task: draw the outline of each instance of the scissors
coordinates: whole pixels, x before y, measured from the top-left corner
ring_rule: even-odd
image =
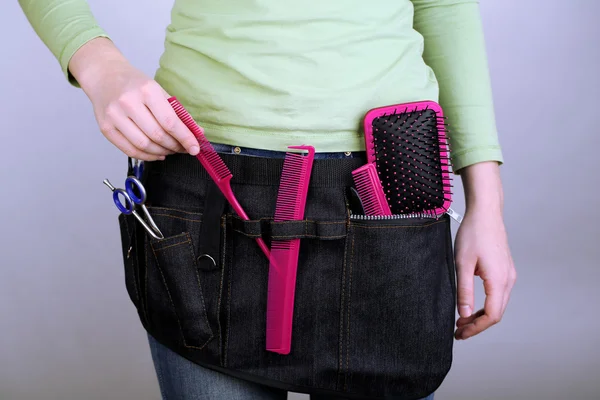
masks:
[[[133,214],[151,236],[156,239],[164,239],[164,236],[159,229],[150,215],[145,205],[146,197],[146,191],[137,174],[140,170],[139,163],[135,163],[138,168],[134,168],[134,175],[129,175],[125,181],[125,189],[116,188],[106,179],[102,182],[113,191],[113,200],[117,208],[123,213],[127,215]],[[138,205],[142,210],[147,221],[142,218],[137,211]],[[122,202],[120,195],[124,199]]]
[[[138,180],[142,178],[143,174],[144,167],[144,163],[142,160],[134,159],[130,158],[132,157],[128,157],[128,175],[134,175],[136,176]]]

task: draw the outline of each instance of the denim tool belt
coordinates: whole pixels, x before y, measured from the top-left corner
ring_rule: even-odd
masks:
[[[234,214],[195,157],[180,154],[168,157],[165,161],[148,163],[143,181],[148,193],[147,207],[164,234],[164,239],[156,240],[145,233],[131,216],[119,215],[128,292],[145,329],[161,343],[195,363],[244,379],[296,392],[340,396],[355,399],[415,399],[424,397],[436,390],[451,368],[456,290],[450,223],[447,215],[437,218],[399,218],[371,219],[358,215],[348,190],[353,184],[351,171],[366,163],[364,158],[316,159],[313,167],[304,221],[273,223],[273,216],[283,159],[221,155],[233,174],[232,188],[251,220],[243,221]],[[265,322],[269,262],[253,240],[260,235],[269,244],[272,239],[302,238],[297,278],[291,353],[287,356],[265,351]]]

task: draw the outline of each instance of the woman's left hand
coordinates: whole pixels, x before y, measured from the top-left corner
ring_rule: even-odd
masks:
[[[467,204],[467,211],[456,236],[455,253],[458,287],[457,306],[460,317],[457,322],[456,339],[466,339],[478,334],[496,324],[502,319],[508,303],[511,292],[516,280],[516,272],[509,247],[502,214],[502,193],[497,163],[483,163],[468,167],[461,173],[465,189]],[[478,276],[482,279],[486,297],[484,306],[481,310],[474,312],[474,276]]]

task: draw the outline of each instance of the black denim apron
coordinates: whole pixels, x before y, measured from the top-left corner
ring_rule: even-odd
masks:
[[[244,379],[295,392],[347,397],[354,399],[419,399],[438,389],[450,369],[452,358],[456,290],[453,253],[449,217],[365,219],[352,201],[349,188],[353,185],[351,171],[367,162],[362,158],[314,160],[304,221],[273,223],[273,217],[283,160],[232,155],[221,155],[233,174],[232,189],[251,220],[246,222],[236,216],[195,157],[179,153],[159,162],[147,163],[143,182],[147,190],[149,211],[166,238],[160,240],[152,239],[132,216],[119,215],[127,290],[145,329],[162,344],[195,363]],[[261,235],[265,240],[302,238],[298,265],[291,354],[281,355],[265,351],[266,306],[269,262],[254,241]]]

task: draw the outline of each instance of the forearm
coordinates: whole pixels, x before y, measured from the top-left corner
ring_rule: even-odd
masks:
[[[68,65],[69,70],[72,75],[85,92],[89,94],[97,87],[102,84],[104,72],[107,70],[106,66],[118,63],[127,63],[126,59],[114,44],[108,39],[102,37],[98,37],[87,42],[77,51],[73,55]]]
[[[465,167],[479,162],[490,161],[502,162],[502,156],[497,134],[488,66],[482,27],[477,0],[412,0],[415,8],[414,28],[424,37],[425,44],[423,58],[435,73],[440,88],[439,101],[449,122],[449,138],[452,150],[453,165],[456,172]]]
[[[80,85],[69,70],[69,64],[74,54],[85,44],[96,37],[109,37],[98,25],[91,12],[86,0],[19,0],[20,5],[34,30],[59,62],[64,75],[75,87]]]
[[[466,167],[460,172],[464,190],[467,212],[477,212],[482,211],[486,213],[495,213],[502,214],[504,199],[498,162],[490,161],[492,162],[481,162]]]

